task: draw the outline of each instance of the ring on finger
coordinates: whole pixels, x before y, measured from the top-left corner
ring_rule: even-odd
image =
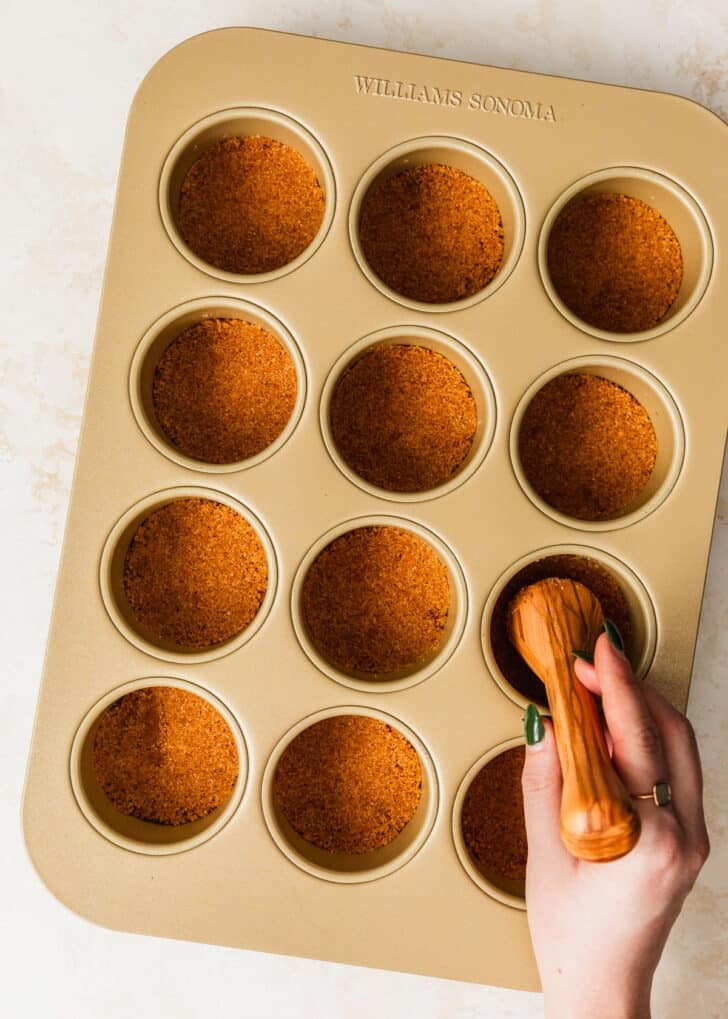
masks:
[[[656,806],[661,807],[668,806],[672,800],[672,790],[669,782],[665,780],[659,780],[654,783],[650,792],[644,793],[630,793],[631,798],[637,800],[653,800]]]

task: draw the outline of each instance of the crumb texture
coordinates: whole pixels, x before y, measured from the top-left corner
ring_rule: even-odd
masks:
[[[527,845],[521,779],[525,756],[524,746],[517,746],[503,752],[484,765],[471,784],[464,799],[461,823],[463,839],[470,855],[477,866],[486,876],[494,874],[513,880],[525,880],[527,857]]]
[[[228,800],[238,777],[239,763],[236,743],[228,724],[208,701],[185,690],[172,687],[149,687],[125,695],[105,711],[97,728],[93,750],[94,769],[101,788],[120,813],[160,824],[177,826],[204,818]]]
[[[296,371],[290,354],[275,336],[260,326],[237,319],[208,318],[184,330],[164,351],[156,367],[153,380],[153,406],[160,428],[171,443],[187,456],[206,463],[225,464],[244,460],[257,455],[277,439],[286,426],[294,409],[297,392]]]
[[[373,675],[391,673],[420,665],[439,649],[449,609],[450,597],[446,567],[432,547],[423,539],[409,531],[392,526],[371,526],[349,531],[329,544],[312,563],[304,581],[302,594],[303,617],[310,636],[321,655],[339,669]]]
[[[459,369],[443,355],[417,345],[395,344],[378,346],[366,353],[344,372],[335,389],[330,406],[331,430],[337,449],[349,467],[369,483],[389,491],[416,492],[429,490],[447,482],[459,468],[470,452],[477,426],[477,410],[473,394]]]
[[[268,584],[268,566],[265,551],[255,530],[243,517],[228,506],[206,499],[185,498],[175,500],[152,512],[137,528],[126,553],[123,576],[124,593],[133,614],[144,631],[155,641],[192,649],[201,649],[218,644],[235,636],[250,624],[260,608]]]
[[[421,765],[416,750],[399,731],[378,719],[357,715],[344,715],[325,719],[304,730],[287,747],[278,764],[274,778],[274,792],[278,807],[296,832],[309,843],[332,853],[361,854],[383,848],[395,839],[412,818],[420,801],[422,777]]]
[[[325,205],[324,192],[313,170],[300,153],[287,145],[263,135],[225,138],[207,148],[190,167],[181,186],[177,224],[183,239],[196,255],[214,267],[235,274],[250,275],[273,271],[287,265],[301,254],[314,239],[322,223]]]
[[[470,297],[481,290],[493,279],[501,264],[504,249],[503,228],[499,207],[483,184],[457,168],[440,164],[428,164],[407,169],[373,186],[363,200],[359,222],[359,238],[364,256],[374,273],[391,289],[407,298],[425,303],[446,303]]]
[[[526,477],[538,495],[553,508],[569,516],[588,521],[607,520],[620,516],[639,495],[649,480],[657,458],[657,439],[654,427],[646,410],[629,392],[607,379],[584,373],[568,373],[551,380],[533,397],[522,419],[519,436],[519,454]]]
[[[548,268],[556,292],[567,307],[586,323],[602,330],[618,333],[638,332],[651,329],[662,321],[676,298],[683,278],[683,260],[679,241],[669,224],[658,211],[638,199],[621,194],[607,193],[572,200],[559,215],[551,231],[548,244]]]

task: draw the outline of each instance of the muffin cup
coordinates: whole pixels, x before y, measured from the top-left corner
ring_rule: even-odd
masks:
[[[438,498],[451,492],[470,478],[478,469],[487,455],[495,433],[497,413],[495,395],[488,375],[478,358],[459,341],[441,332],[422,326],[404,326],[383,329],[364,337],[346,350],[336,361],[328,375],[322,391],[320,406],[320,425],[325,445],[331,458],[342,473],[354,484],[366,492],[378,498],[405,503],[414,503]],[[477,410],[477,427],[470,450],[451,478],[442,484],[427,490],[412,492],[399,492],[381,488],[366,481],[349,466],[338,451],[332,432],[330,420],[330,406],[338,382],[350,367],[373,349],[391,345],[409,345],[423,347],[443,355],[461,372],[473,395]]]
[[[487,598],[482,616],[481,635],[483,653],[488,670],[503,693],[518,706],[525,709],[531,701],[509,681],[502,671],[493,650],[491,635],[491,624],[494,610],[503,589],[507,583],[531,563],[559,556],[574,556],[594,561],[609,572],[618,583],[628,605],[633,630],[632,639],[635,676],[640,679],[644,678],[650,668],[657,644],[657,621],[651,597],[642,581],[630,568],[613,556],[599,549],[576,545],[564,544],[544,548],[524,556],[511,565],[498,579]],[[540,702],[545,711],[549,710],[545,700]]]
[[[70,778],[74,795],[80,809],[90,824],[104,837],[121,848],[148,855],[170,855],[195,848],[219,833],[234,815],[243,797],[248,773],[248,755],[241,729],[231,712],[217,697],[195,684],[181,679],[153,677],[127,683],[109,692],[90,709],[80,724],[73,741],[70,757]],[[152,687],[171,687],[187,691],[209,702],[227,724],[235,740],[239,765],[238,777],[228,800],[205,817],[189,823],[174,826],[145,821],[120,812],[105,794],[96,777],[93,761],[93,750],[96,733],[105,711],[124,695]]]
[[[634,362],[603,355],[588,355],[562,362],[543,374],[529,386],[518,404],[512,420],[510,435],[510,453],[513,470],[522,489],[531,502],[546,515],[568,527],[597,532],[627,527],[648,516],[669,496],[679,477],[685,454],[685,435],[681,415],[676,403],[666,388],[655,376]],[[604,378],[628,391],[645,409],[654,427],[657,440],[657,459],[647,483],[619,516],[605,520],[584,520],[566,515],[548,504],[535,490],[525,475],[519,455],[519,434],[524,415],[532,399],[547,383],[564,374],[587,374]]]
[[[592,173],[576,181],[561,195],[548,212],[541,229],[538,246],[538,263],[543,285],[554,306],[572,325],[600,339],[624,343],[645,341],[660,336],[684,321],[698,305],[708,285],[712,271],[714,255],[712,239],[706,218],[696,200],[681,185],[662,174],[640,167],[617,166]],[[677,237],[683,255],[683,279],[674,301],[660,323],[650,329],[629,333],[612,332],[590,325],[573,313],[559,296],[553,285],[548,267],[548,244],[551,231],[559,215],[571,202],[603,193],[622,194],[639,200],[661,213]]]
[[[274,600],[277,586],[277,563],[273,544],[263,525],[250,509],[224,493],[209,489],[194,487],[179,487],[156,492],[130,507],[113,527],[104,544],[100,564],[100,589],[105,608],[112,622],[123,636],[136,647],[155,658],[178,664],[195,664],[218,659],[241,647],[255,635],[265,621]],[[219,503],[232,509],[246,520],[254,530],[265,551],[268,569],[268,581],[265,594],[257,613],[246,628],[229,639],[204,650],[188,650],[176,644],[160,642],[143,627],[133,613],[124,593],[123,577],[125,557],[130,543],[138,527],[151,513],[178,499],[202,499]]]
[[[425,844],[437,817],[439,801],[439,787],[436,769],[425,744],[410,728],[398,719],[373,708],[343,705],[323,710],[302,719],[282,737],[273,750],[263,773],[261,795],[263,814],[272,839],[284,855],[294,864],[311,875],[328,881],[347,884],[370,882],[393,873],[411,860]],[[422,772],[421,798],[413,817],[390,844],[372,852],[355,854],[327,852],[308,842],[295,832],[276,804],[273,782],[278,762],[288,746],[299,734],[318,722],[343,715],[357,715],[373,718],[393,727],[407,739],[418,754]]]
[[[410,520],[389,516],[368,516],[347,521],[329,530],[314,543],[305,555],[296,572],[291,591],[291,609],[293,625],[301,647],[313,664],[328,677],[345,686],[361,692],[386,693],[410,688],[433,676],[453,654],[462,636],[467,618],[468,600],[465,578],[456,556],[442,539],[424,527]],[[307,572],[319,554],[334,540],[351,531],[374,526],[379,527],[393,527],[410,532],[427,542],[439,556],[446,568],[450,597],[450,605],[441,643],[424,662],[379,677],[360,672],[343,670],[330,663],[318,650],[309,634],[302,610],[302,591]]]
[[[167,458],[189,469],[209,473],[230,473],[253,467],[271,457],[288,441],[300,419],[306,399],[306,374],[303,358],[296,342],[289,330],[269,312],[251,303],[237,299],[220,297],[193,300],[170,310],[153,324],[140,341],[132,360],[129,379],[129,392],[132,409],[140,429],[151,444]],[[240,461],[219,464],[206,462],[189,457],[172,443],[160,427],[154,407],[153,386],[155,369],[167,348],[187,329],[209,318],[237,319],[262,327],[274,336],[289,354],[296,370],[297,392],[293,410],[287,423],[279,435],[272,443],[255,455]]]
[[[432,136],[415,139],[399,144],[379,157],[363,175],[354,192],[349,213],[349,236],[354,255],[363,273],[382,294],[403,306],[430,314],[454,311],[470,307],[491,295],[508,279],[516,264],[523,246],[525,231],[525,214],[523,202],[515,182],[505,167],[487,151],[465,140],[444,136]],[[465,299],[442,303],[427,303],[410,299],[392,289],[374,273],[365,257],[359,237],[359,223],[363,204],[370,190],[389,178],[411,168],[431,164],[442,164],[459,169],[484,185],[498,205],[504,230],[504,248],[502,261],[492,280],[483,288]]]
[[[507,906],[522,910],[526,910],[525,893],[525,881],[507,877],[492,870],[486,870],[477,865],[469,852],[462,833],[462,816],[465,799],[472,783],[484,766],[507,750],[526,744],[523,737],[514,737],[492,748],[475,761],[464,777],[458,788],[453,805],[452,816],[452,837],[456,853],[465,871],[480,889]]]
[[[162,221],[171,241],[183,257],[202,272],[228,282],[246,284],[266,282],[278,278],[296,270],[312,256],[324,240],[333,220],[336,196],[334,177],[330,162],[321,145],[305,127],[289,116],[271,109],[251,107],[239,107],[216,112],[195,123],[175,143],[165,159],[159,182],[159,204]],[[181,187],[187,172],[204,150],[222,139],[258,135],[273,139],[289,146],[301,154],[313,169],[324,192],[325,208],[322,223],[315,237],[305,250],[289,263],[271,271],[253,274],[236,274],[213,266],[196,255],[183,239],[176,222]]]

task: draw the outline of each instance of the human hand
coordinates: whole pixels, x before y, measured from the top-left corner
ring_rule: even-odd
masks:
[[[529,926],[545,997],[547,1019],[649,1019],[651,982],[668,934],[710,850],[702,806],[702,776],[697,746],[691,724],[656,691],[635,679],[615,628],[611,636],[599,635],[592,664],[579,659],[574,666],[579,680],[601,698],[615,766],[629,793],[649,792],[660,779],[671,782],[672,804],[659,808],[652,799],[635,801],[643,827],[636,847],[621,859],[607,863],[590,863],[571,857],[560,839],[559,822],[562,778],[552,726],[530,707],[526,721],[527,748],[523,777],[524,804],[529,848],[526,885]]]

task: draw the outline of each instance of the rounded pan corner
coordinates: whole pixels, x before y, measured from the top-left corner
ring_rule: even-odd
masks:
[[[728,123],[723,120],[721,116],[699,100],[692,97],[668,92],[658,91],[651,94],[657,95],[674,106],[685,111],[685,115],[694,118],[699,117],[704,118],[712,131],[716,128],[723,132],[728,132]],[[728,133],[724,135],[728,142]]]
[[[29,816],[28,789],[23,794],[20,819],[21,823],[22,843],[25,850],[25,857],[37,877],[46,890],[59,905],[80,919],[102,929],[123,931],[129,929],[122,926],[118,926],[105,922],[74,900],[69,888],[62,886],[60,881],[54,879],[58,871],[53,871],[52,866],[56,857],[50,848],[45,855],[36,851],[37,843],[34,838],[32,821]]]
[[[196,46],[203,38],[232,33],[256,33],[277,34],[254,26],[229,26],[210,29],[197,33],[182,40],[161,54],[148,69],[141,79],[134,92],[129,111],[129,118],[133,114],[137,106],[146,99],[146,92],[155,86],[155,78],[168,64],[173,63],[184,50]]]

